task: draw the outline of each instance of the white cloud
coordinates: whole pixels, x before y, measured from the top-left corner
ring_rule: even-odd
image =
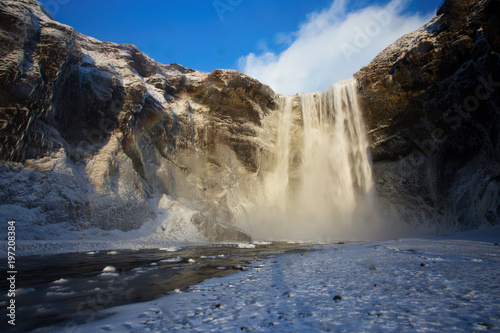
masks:
[[[291,94],[299,92],[310,92],[320,90],[332,83],[350,77],[363,66],[368,64],[375,56],[392,43],[405,34],[417,29],[429,21],[434,13],[424,16],[416,15],[403,15],[402,11],[408,2],[407,0],[394,0],[385,6],[372,6],[353,12],[347,12],[347,7],[349,0],[334,0],[330,7],[322,11],[309,14],[306,22],[301,25],[298,30],[288,36],[292,39],[287,49],[278,54],[268,51],[257,54],[251,53],[239,59],[240,70],[268,85],[277,92],[283,94]],[[284,42],[286,35],[280,35],[276,41]]]

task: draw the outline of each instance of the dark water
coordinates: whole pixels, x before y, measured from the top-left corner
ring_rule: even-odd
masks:
[[[0,332],[27,332],[47,326],[57,325],[62,328],[69,327],[68,323],[79,324],[99,319],[102,310],[110,307],[151,300],[168,294],[176,289],[182,290],[206,279],[244,270],[256,260],[288,251],[303,251],[307,246],[282,243],[273,243],[268,245],[257,245],[256,248],[243,249],[233,245],[218,245],[188,248],[174,252],[170,252],[154,249],[133,251],[125,250],[113,255],[106,251],[94,254],[76,253],[19,257],[17,263],[16,288],[21,288],[26,292],[16,295],[16,326],[8,325],[7,306],[9,300],[7,296],[8,284],[5,278],[1,280],[1,317]],[[116,267],[116,273],[102,273],[106,266]]]

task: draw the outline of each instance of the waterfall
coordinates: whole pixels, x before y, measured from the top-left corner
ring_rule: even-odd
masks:
[[[368,146],[363,120],[356,93],[355,79],[349,79],[335,84],[325,91],[294,96],[282,96],[280,103],[280,114],[277,135],[274,146],[276,159],[273,170],[264,178],[265,202],[257,217],[256,238],[326,240],[351,238],[359,238],[360,232],[368,230],[375,222],[375,202]],[[294,130],[294,109],[301,109],[302,126],[298,126],[301,130]]]
[[[275,205],[279,215],[283,218],[286,218],[286,213],[289,208],[287,202],[287,195],[290,173],[290,169],[291,135],[291,130],[293,121],[292,108],[293,99],[292,96],[281,96],[280,103],[280,115],[278,125],[278,130],[275,155],[276,159],[274,173],[269,177],[265,183],[265,192]]]

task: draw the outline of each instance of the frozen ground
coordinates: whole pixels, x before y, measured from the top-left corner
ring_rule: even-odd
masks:
[[[149,235],[142,229],[133,231],[125,232],[114,230],[106,231],[97,228],[73,233],[67,231],[63,231],[57,235],[62,238],[42,240],[16,240],[16,256],[35,255],[64,253],[128,249],[136,250],[140,249],[157,248],[164,248],[169,250],[173,250],[192,245],[206,244],[207,242],[200,239],[187,241],[183,240],[170,239],[150,231]],[[7,257],[7,241],[0,241],[0,257]]]
[[[169,248],[176,248],[194,245],[207,244],[207,240],[194,225],[191,221],[193,215],[198,212],[189,209],[177,201],[170,200],[167,196],[163,196],[157,204],[151,202],[151,206],[158,205],[157,218],[145,221],[139,229],[125,232],[118,230],[104,230],[93,227],[78,228],[73,224],[64,222],[45,224],[37,222],[36,218],[15,220],[16,234],[16,256],[49,254],[126,249]],[[13,216],[25,216],[18,212],[19,207],[10,208],[4,211],[0,210],[0,218],[10,222],[9,214]],[[3,239],[0,243],[0,257],[7,257],[7,241]]]
[[[67,325],[65,332],[179,332],[230,332],[245,331],[268,332],[365,332],[439,332],[500,331],[500,245],[500,227],[491,229],[462,233],[446,237],[332,245],[321,247],[306,253],[291,253],[277,256],[255,264],[247,271],[219,278],[210,279],[187,289],[153,301],[108,309],[98,315],[103,319],[78,326]],[[54,332],[54,328],[40,332]]]

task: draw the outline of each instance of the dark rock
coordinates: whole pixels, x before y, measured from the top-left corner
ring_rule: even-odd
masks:
[[[244,271],[249,270],[245,267],[240,265],[235,265],[231,267],[232,269],[237,270]]]
[[[490,330],[490,329],[494,329],[496,326],[494,324],[487,322],[479,322],[478,325],[482,326],[487,329]]]
[[[241,230],[233,227],[225,226],[218,223],[209,225],[206,229],[206,234],[209,240],[213,242],[233,241],[236,242],[251,242],[252,238],[247,234]]]
[[[219,241],[250,241],[245,233],[231,227],[238,209],[230,200],[247,186],[242,180],[261,169],[264,142],[255,138],[263,129],[263,120],[276,109],[274,92],[268,87],[237,71],[217,70],[211,73],[200,73],[177,64],[163,65],[155,62],[133,45],[102,42],[80,34],[73,29],[54,20],[41,4],[34,0],[0,1],[0,142],[0,162],[5,173],[0,189],[0,205],[22,206],[22,211],[38,209],[40,222],[76,221],[79,226],[98,226],[105,229],[137,229],[147,220],[155,217],[156,207],[150,205],[150,198],[166,195],[173,200],[190,199],[189,209],[198,212],[189,219],[208,238]],[[8,180],[19,172],[32,177],[32,182],[18,182],[14,187]],[[46,195],[35,187],[44,188],[42,178],[52,186]],[[16,215],[16,219],[29,218]]]
[[[235,198],[254,190],[255,182],[274,160],[269,148],[278,98],[270,88],[237,71],[225,70],[201,73],[177,64],[163,65],[155,62],[132,45],[101,42],[83,35],[56,21],[39,2],[32,0],[5,0],[0,3],[0,205],[15,207],[25,215],[10,218],[31,220],[34,215],[39,224],[71,221],[77,229],[97,226],[106,229],[135,230],[158,212],[153,199],[169,197],[163,210],[172,209],[172,205],[183,206],[189,213],[187,219],[212,241],[251,241],[250,237],[236,226],[236,221],[247,207]],[[439,16],[417,31],[405,36],[389,47],[356,74],[374,161],[373,169],[375,184],[383,210],[396,213],[384,218],[411,224],[428,224],[440,231],[442,224],[461,229],[500,222],[500,25],[500,3],[492,0],[446,0],[438,11]],[[301,156],[292,152],[292,169]],[[291,171],[291,186],[299,182]]]
[[[404,223],[422,224],[432,218],[435,228],[439,223],[461,229],[482,225],[496,224],[500,222],[500,201],[497,194],[500,186],[500,96],[500,6],[498,1],[480,0],[447,0],[438,11],[439,16],[420,29],[403,37],[380,54],[368,65],[355,74],[359,84],[360,99],[365,111],[365,120],[372,149],[374,176],[377,191],[384,209],[397,211],[395,219]]]
[[[333,298],[334,301],[338,301],[343,300],[343,297],[339,295],[335,295]]]

